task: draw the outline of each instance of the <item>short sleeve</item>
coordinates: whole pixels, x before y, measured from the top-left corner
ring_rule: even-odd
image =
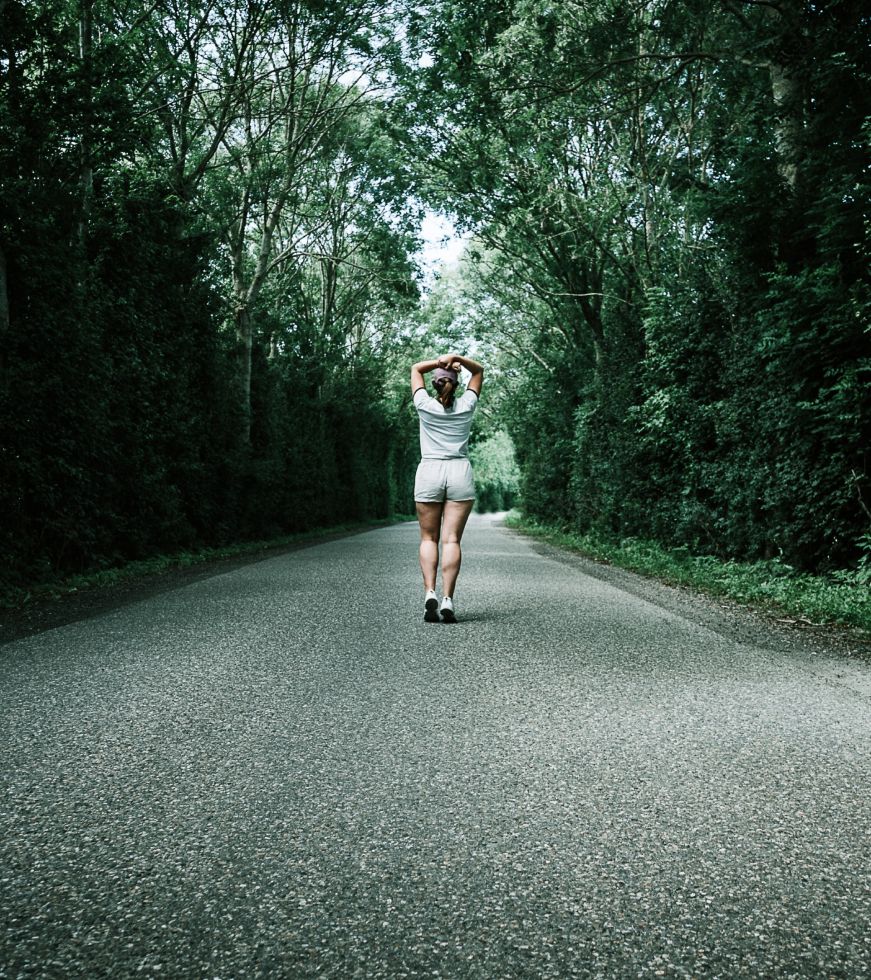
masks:
[[[419,387],[413,392],[413,403],[416,408],[421,408],[424,402],[426,402],[430,397],[427,393],[425,388]]]
[[[474,413],[477,407],[478,401],[478,395],[467,388],[462,395],[457,401],[457,407],[464,411]]]

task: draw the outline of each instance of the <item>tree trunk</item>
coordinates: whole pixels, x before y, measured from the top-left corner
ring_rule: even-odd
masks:
[[[776,55],[768,64],[768,69],[775,112],[774,136],[778,160],[778,170],[790,190],[794,190],[797,183],[801,161],[804,126],[804,94],[800,70],[801,56],[805,43],[802,20],[803,8],[799,0],[790,0],[782,6],[769,8],[767,14],[774,27],[776,39]]]
[[[237,372],[238,390],[239,436],[240,445],[246,448],[250,446],[251,436],[251,399],[252,353],[253,345],[252,328],[248,306],[237,306],[235,317],[235,326],[238,345],[238,367]]]
[[[244,225],[240,222],[233,254],[233,285],[235,308],[235,326],[240,358],[238,379],[240,404],[240,437],[243,446],[250,446],[251,416],[251,383],[253,338],[250,311],[256,302],[269,270],[269,263],[275,231],[287,197],[287,186],[277,197],[264,227],[258,248],[254,271],[246,287]]]
[[[798,176],[803,126],[802,115],[802,95],[800,83],[785,65],[771,63],[769,66],[772,94],[776,112],[775,133],[775,142],[778,158],[778,171],[790,189],[795,190]]]
[[[654,204],[651,193],[651,177],[649,172],[647,154],[645,116],[646,100],[643,89],[642,73],[645,69],[643,66],[648,54],[645,44],[645,32],[649,29],[647,5],[642,2],[637,12],[635,29],[637,36],[636,47],[634,127],[634,162],[640,188],[643,214],[643,226],[642,241],[643,249],[642,262],[637,262],[637,268],[645,270],[641,277],[644,285],[649,287],[652,277],[652,258],[658,238],[654,210]]]
[[[321,260],[322,280],[322,331],[325,337],[331,337],[336,301],[337,277],[337,268],[335,259],[331,256]]]
[[[7,383],[8,357],[8,347],[10,331],[10,316],[7,279],[7,267],[5,253],[0,243],[0,387],[5,388]]]
[[[93,192],[93,171],[91,130],[93,106],[92,84],[93,0],[81,0],[78,30],[78,53],[83,75],[83,100],[85,104],[84,120],[80,140],[79,201],[79,210],[75,236],[76,242],[81,250],[85,250]]]

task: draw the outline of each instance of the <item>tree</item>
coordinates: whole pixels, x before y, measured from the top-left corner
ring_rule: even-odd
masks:
[[[0,505],[4,584],[22,583],[178,548],[220,543],[379,514],[405,504],[411,464],[403,406],[376,398],[352,411],[346,395],[357,381],[374,390],[394,339],[395,307],[415,303],[416,289],[401,162],[378,128],[373,81],[388,25],[371,18],[372,4],[174,2],[151,6],[117,0],[55,1],[37,6],[6,0],[0,39],[0,343]],[[315,494],[297,476],[322,471],[326,491]],[[245,299],[240,344],[232,299]],[[366,467],[364,449],[377,453],[383,467]],[[313,371],[310,351],[323,353]]]
[[[558,475],[525,501],[536,513],[624,534],[647,534],[732,554],[775,554],[810,567],[851,558],[865,524],[860,502],[868,480],[864,450],[832,452],[832,448],[868,444],[868,407],[856,383],[867,362],[867,339],[859,326],[868,286],[849,241],[861,242],[859,128],[868,113],[868,72],[861,52],[867,27],[856,4],[732,3],[719,6],[642,1],[629,4],[474,5],[446,0],[409,20],[407,51],[396,73],[411,109],[406,122],[431,202],[452,210],[491,252],[480,277],[499,311],[489,335],[503,348],[536,352],[552,378],[561,373],[562,410],[543,400],[515,413],[514,430],[522,469]],[[822,529],[809,516],[821,498],[838,525]],[[528,362],[527,377],[540,375],[542,364]],[[537,302],[517,302],[524,287]]]

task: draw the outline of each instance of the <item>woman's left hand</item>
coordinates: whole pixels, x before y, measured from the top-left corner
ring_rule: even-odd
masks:
[[[443,369],[449,369],[458,372],[461,370],[462,364],[456,359],[457,355],[443,355],[438,358],[438,366]]]

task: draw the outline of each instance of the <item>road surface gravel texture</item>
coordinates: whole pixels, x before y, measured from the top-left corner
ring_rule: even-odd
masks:
[[[871,670],[718,618],[701,601],[652,599],[625,574],[608,575],[476,516],[467,531],[457,626],[423,623],[415,524],[395,525],[261,561],[0,648],[2,807],[0,814],[0,977],[455,977],[459,978],[670,977],[864,977],[871,968]]]

